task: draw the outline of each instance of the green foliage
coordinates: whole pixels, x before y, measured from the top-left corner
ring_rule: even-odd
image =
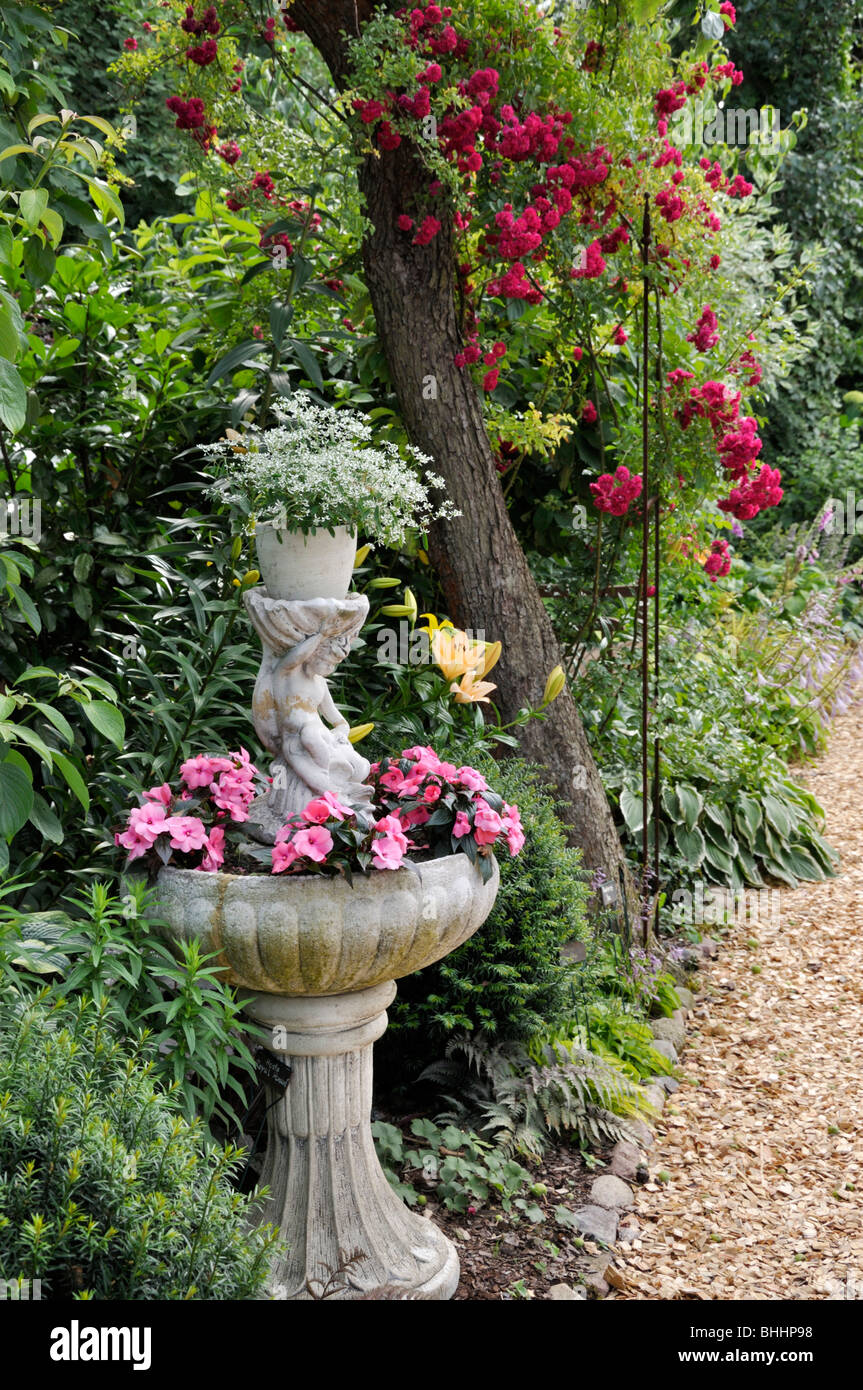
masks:
[[[580,854],[568,847],[550,795],[542,787],[539,771],[514,758],[495,762],[487,758],[477,764],[508,803],[519,805],[527,840],[520,854],[511,860],[501,855],[499,893],[491,914],[479,931],[448,958],[400,982],[398,996],[390,1012],[390,1029],[378,1046],[384,1067],[389,1056],[399,1057],[402,1070],[408,1057],[418,1065],[440,1056],[447,1037],[466,1027],[501,1041],[527,1038],[569,1016],[572,997],[572,964],[561,957],[561,947],[568,941],[584,937],[587,888],[580,870]]]
[[[584,1150],[626,1137],[625,1120],[645,1109],[641,1094],[630,1078],[632,1074],[614,1058],[603,1057],[583,1044],[572,1028],[569,1033],[548,1031],[548,1040],[534,1040],[528,1048],[516,1043],[491,1045],[485,1038],[456,1037],[448,1046],[446,1059],[427,1068],[424,1079],[450,1089],[447,1097],[453,1109],[445,1117],[460,1124],[471,1124],[494,1139],[505,1152],[539,1155],[553,1138],[566,1138]]]
[[[517,1220],[521,1213],[534,1223],[544,1219],[538,1204],[529,1200],[533,1178],[530,1172],[493,1143],[473,1131],[465,1131],[452,1124],[441,1125],[427,1118],[417,1118],[410,1123],[410,1132],[416,1146],[409,1147],[405,1136],[396,1126],[378,1121],[371,1125],[377,1153],[390,1183],[404,1200],[413,1206],[418,1201],[413,1181],[404,1181],[416,1171],[448,1210],[464,1213],[473,1205],[498,1204],[503,1211]]]
[[[48,975],[58,976],[57,989],[70,999],[91,998],[99,1005],[110,1000],[112,1026],[125,1040],[134,1041],[143,1029],[151,1036],[154,1050],[150,1066],[156,1081],[174,1088],[174,1104],[191,1121],[195,1116],[236,1129],[248,1099],[241,1083],[255,1082],[255,1067],[247,1039],[261,1031],[240,1017],[242,1003],[195,941],[182,943],[177,957],[162,943],[147,913],[146,888],[141,878],[132,878],[119,899],[101,881],[64,901],[64,910],[22,913],[5,902],[0,903],[0,981],[19,989]],[[14,882],[0,892],[14,892]]]
[[[0,1003],[0,1268],[3,1279],[41,1280],[43,1297],[101,1299],[249,1299],[261,1294],[274,1237],[271,1228],[248,1228],[250,1201],[230,1188],[243,1152],[207,1144],[200,1122],[190,1123],[179,1114],[175,1098],[158,1084],[145,1041],[122,1045],[114,1035],[109,1003],[94,1004],[82,997],[74,1004],[43,999]]]

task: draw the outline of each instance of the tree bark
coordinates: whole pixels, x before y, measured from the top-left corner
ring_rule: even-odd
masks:
[[[480,398],[469,372],[457,369],[453,359],[463,345],[456,309],[456,270],[451,212],[428,193],[429,175],[409,141],[365,160],[358,179],[373,229],[363,247],[366,276],[379,333],[406,428],[414,444],[432,458],[461,517],[436,523],[430,536],[431,555],[454,623],[502,642],[502,656],[495,670],[498,703],[505,720],[541,700],[547,676],[562,659],[553,626],[512,525],[484,424]],[[566,689],[549,709],[545,719],[530,721],[519,733],[523,756],[542,765],[566,807],[564,814],[588,869],[601,869],[615,886],[623,868],[631,903],[633,895],[611,811],[572,696]],[[338,85],[346,79],[346,50],[340,31],[355,35],[375,6],[368,0],[296,0],[290,10],[325,59]],[[397,229],[397,217],[405,212],[418,222],[430,211],[442,222],[441,232],[426,246],[414,246],[411,235]]]

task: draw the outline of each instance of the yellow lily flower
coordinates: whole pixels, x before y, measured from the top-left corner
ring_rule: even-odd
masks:
[[[432,632],[431,645],[433,658],[448,681],[454,681],[469,672],[478,673],[484,667],[486,652],[484,643],[471,643],[465,633],[456,629],[439,626]]]
[[[476,679],[476,672],[472,670],[464,674],[460,683],[453,682],[449,688],[454,695],[455,703],[489,703],[488,695],[498,687],[494,684]]]
[[[500,658],[502,651],[502,643],[498,641],[494,643],[485,643],[485,651],[483,664],[481,668],[477,671],[477,675],[483,676],[488,674]]]

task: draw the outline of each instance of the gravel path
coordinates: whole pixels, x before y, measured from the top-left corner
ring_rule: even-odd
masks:
[[[688,1044],[680,1066],[683,1083],[658,1123],[656,1143],[650,1153],[651,1183],[638,1190],[636,1208],[643,1235],[630,1247],[618,1247],[614,1258],[624,1286],[612,1297],[643,1299],[863,1299],[863,732],[863,714],[855,712],[837,721],[828,754],[807,774],[808,785],[826,810],[828,839],[842,854],[838,878],[782,893],[778,917],[734,927],[722,938],[719,959],[703,973],[703,990],[689,1023]]]

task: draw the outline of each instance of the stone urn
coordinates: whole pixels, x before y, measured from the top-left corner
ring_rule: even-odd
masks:
[[[245,1010],[270,1033],[266,1047],[287,1065],[267,1084],[268,1147],[261,1182],[270,1189],[260,1219],[278,1224],[286,1249],[273,1262],[270,1296],[294,1300],[326,1295],[350,1300],[375,1293],[380,1297],[437,1300],[451,1298],[459,1279],[457,1250],[429,1219],[414,1214],[392,1190],[377,1159],[370,1128],[373,1043],[387,1028],[387,1009],[396,994],[395,980],[444,957],[471,936],[486,920],[496,897],[500,874],[495,863],[487,883],[463,853],[392,871],[375,870],[353,881],[314,875],[235,875],[164,867],[157,876],[156,904],[174,942],[195,938],[216,954],[229,982],[252,993]]]

